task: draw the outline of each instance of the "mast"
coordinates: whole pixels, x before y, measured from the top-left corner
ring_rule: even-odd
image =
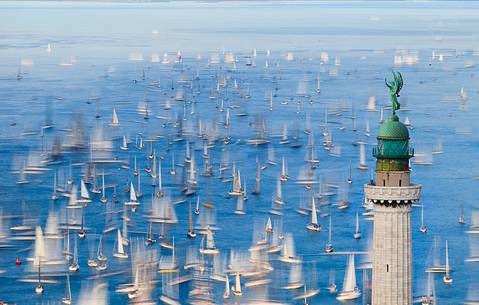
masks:
[[[257,156],[256,161],[256,170],[255,183],[255,187],[253,191],[253,194],[259,194],[260,192],[261,173],[261,171],[260,164]]]

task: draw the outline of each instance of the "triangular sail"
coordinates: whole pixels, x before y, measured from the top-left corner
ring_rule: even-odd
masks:
[[[348,263],[346,273],[343,284],[343,292],[345,292],[354,291],[356,287],[356,279],[355,270],[354,255],[350,255],[348,258]]]
[[[316,198],[312,197],[312,206],[311,223],[314,224],[318,224],[317,213],[316,208],[315,199]]]
[[[120,254],[125,254],[124,248],[123,246],[121,232],[119,228],[117,231],[117,252]]]
[[[211,230],[208,230],[207,234],[207,238],[206,247],[208,249],[213,249],[215,248],[215,244],[213,234]]]
[[[115,107],[113,110],[113,126],[115,127],[119,126],[119,121],[117,113]]]
[[[90,199],[90,196],[84,181],[82,179],[81,182],[81,198],[84,199]]]
[[[272,226],[271,218],[269,217],[268,216],[267,225],[266,223],[266,228],[264,228],[268,231],[271,231],[273,229]]]
[[[445,269],[447,276],[449,273],[450,269],[449,260],[448,241],[446,240],[445,257]]]
[[[137,200],[137,198],[135,190],[132,181],[130,184],[130,201],[132,202],[136,202]]]

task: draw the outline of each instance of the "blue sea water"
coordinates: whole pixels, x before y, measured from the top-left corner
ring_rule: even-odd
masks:
[[[415,64],[397,67],[406,82],[400,99],[404,110],[398,116],[412,120],[411,145],[419,152],[428,152],[441,139],[445,154],[435,155],[432,166],[413,166],[412,180],[423,185],[422,200],[428,234],[419,233],[420,209],[414,209],[413,224],[414,285],[416,295],[423,293],[426,280],[423,270],[431,259],[431,249],[435,236],[441,241],[441,257],[445,239],[449,241],[454,284],[446,287],[438,274],[435,278],[438,303],[459,305],[467,296],[469,285],[478,281],[478,266],[463,261],[469,256],[469,238],[457,221],[460,205],[464,206],[468,223],[470,212],[477,206],[478,164],[478,94],[477,66],[465,68],[465,63],[478,60],[479,3],[475,2],[230,2],[208,3],[185,2],[149,3],[0,2],[0,167],[0,205],[4,215],[18,216],[22,211],[20,202],[25,201],[28,210],[44,226],[49,210],[60,208],[67,200],[54,203],[50,200],[54,170],[65,170],[69,163],[89,160],[88,151],[65,153],[62,164],[43,174],[29,176],[30,183],[22,186],[15,183],[18,176],[10,171],[32,151],[39,152],[40,130],[50,106],[55,127],[46,132],[46,142],[51,145],[54,134],[62,134],[66,140],[74,116],[80,115],[86,135],[97,126],[104,126],[107,135],[116,137],[115,152],[121,159],[131,161],[137,154],[140,167],[145,167],[145,152],[119,152],[119,137],[125,134],[133,138],[138,131],[151,138],[161,135],[156,146],[163,160],[165,184],[175,198],[181,198],[177,179],[165,173],[171,167],[168,149],[173,149],[179,161],[185,154],[184,141],[167,146],[169,136],[177,131],[170,125],[162,127],[163,120],[153,116],[146,122],[135,112],[137,105],[147,98],[153,115],[170,117],[173,122],[184,114],[182,104],[174,102],[172,111],[163,110],[163,103],[175,93],[168,87],[182,75],[193,76],[199,69],[201,93],[195,97],[195,115],[188,115],[188,125],[200,118],[210,124],[225,119],[207,95],[215,85],[212,75],[231,75],[251,87],[252,99],[246,103],[231,91],[228,104],[240,104],[250,115],[246,117],[233,116],[238,109],[232,109],[232,138],[241,142],[225,146],[252,190],[257,156],[264,162],[267,158],[267,149],[245,145],[244,141],[252,136],[251,124],[258,117],[264,118],[271,133],[280,134],[284,123],[289,124],[289,132],[299,131],[302,148],[298,150],[279,145],[277,138],[272,138],[277,160],[283,155],[287,160],[290,174],[294,179],[305,162],[307,137],[303,132],[309,115],[321,163],[316,171],[324,180],[344,184],[350,161],[353,166],[353,183],[348,189],[350,207],[342,212],[330,206],[333,220],[333,241],[337,251],[366,250],[373,223],[361,219],[363,238],[357,241],[352,238],[356,211],[362,212],[362,185],[370,180],[370,171],[357,171],[359,148],[350,144],[358,138],[367,142],[367,160],[370,170],[375,165],[370,153],[378,126],[379,112],[366,112],[368,96],[375,95],[380,106],[389,104],[383,78],[390,73],[395,55],[406,53],[420,58]],[[247,250],[251,243],[254,223],[267,219],[279,169],[279,164],[263,170],[262,195],[250,195],[245,207],[247,214],[241,217],[234,214],[235,200],[224,198],[231,186],[215,178],[200,178],[200,196],[214,202],[219,230],[215,236],[217,245],[225,255],[231,249]],[[283,230],[294,234],[297,251],[307,266],[314,263],[319,288],[327,286],[330,268],[336,269],[336,282],[341,288],[346,260],[345,255],[321,256],[327,240],[327,218],[319,219],[324,229],[318,235],[306,231],[309,218],[295,212],[306,191],[289,180],[284,186]],[[45,295],[37,296],[33,293],[34,284],[17,281],[26,275],[26,268],[14,266],[15,257],[28,257],[31,242],[13,242],[14,248],[0,250],[1,284],[0,299],[19,304],[58,304],[64,293],[64,282],[46,285]],[[81,271],[71,277],[74,301],[93,274],[86,265],[89,238],[103,229],[104,208],[96,198],[85,212],[90,236],[79,242]],[[110,271],[127,271],[108,278],[110,304],[127,304],[127,297],[114,292],[117,285],[131,282],[131,263],[110,259]],[[275,269],[267,293],[273,300],[301,304],[291,299],[295,294],[281,288],[290,269],[271,256]],[[190,242],[185,236],[188,204],[175,205],[179,220],[168,232],[175,237],[180,262],[184,260],[186,246],[200,244],[200,238]],[[347,106],[342,115],[329,117],[334,143],[342,146],[342,158],[332,158],[320,145],[325,110],[341,109],[339,105]],[[132,219],[133,231],[146,231],[147,224],[143,220],[151,191],[150,179],[142,172],[143,205]],[[296,102],[281,106],[280,101],[295,99],[299,80],[307,78],[314,103],[303,101],[300,113],[296,114]],[[226,64],[206,66],[211,54],[222,54],[223,50],[235,52],[239,59],[237,72],[228,72]],[[177,66],[149,62],[150,55],[169,52],[172,60],[178,49],[182,51],[184,72]],[[132,172],[109,165],[107,180],[121,189]],[[309,300],[309,304],[339,304],[324,288],[319,295]],[[268,111],[266,98],[275,87],[273,76],[278,80],[278,94],[273,112]],[[108,129],[113,107],[117,109],[122,125],[119,131]],[[263,292],[245,288],[243,297],[234,302],[243,303]],[[255,68],[243,65],[253,48],[258,50]],[[223,146],[216,143],[211,152],[217,170]],[[115,234],[105,235],[105,250],[110,256],[115,240]],[[351,108],[356,112],[359,137],[351,129]],[[189,284],[180,287],[181,304],[187,303]],[[322,83],[321,95],[314,94],[315,79],[319,72]],[[266,50],[271,50],[270,63],[278,62],[279,66],[265,69]],[[216,302],[222,303],[222,283],[215,286]],[[320,52],[329,52],[330,63],[320,65]],[[366,118],[370,122],[372,136],[368,138],[363,135]],[[432,50],[444,56],[444,61],[435,60],[429,65]],[[463,86],[468,94],[468,101],[460,101],[459,91]],[[151,90],[147,84],[160,80],[161,90]],[[81,167],[73,167],[74,179],[81,179]],[[96,103],[92,97],[99,97],[99,119],[95,119]],[[292,52],[296,59],[290,62],[285,60],[285,52]],[[144,61],[131,61],[132,54],[142,54]],[[341,57],[341,66],[334,67],[334,56]],[[59,63],[70,62],[74,56],[74,65],[62,67]],[[159,285],[153,294],[156,301],[161,292]],[[313,272],[304,267],[306,281]],[[131,82],[141,77],[143,69],[146,81]],[[16,80],[19,67],[24,78]],[[52,45],[52,53],[47,52],[47,44]],[[361,271],[356,272],[361,286]]]

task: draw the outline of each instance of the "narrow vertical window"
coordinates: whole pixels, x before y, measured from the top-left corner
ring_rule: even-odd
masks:
[[[386,182],[387,181],[383,180],[383,186],[386,186]]]
[[[399,183],[399,187],[403,186],[402,185],[402,180],[400,178]]]
[[[389,264],[387,264],[387,272],[389,272]]]

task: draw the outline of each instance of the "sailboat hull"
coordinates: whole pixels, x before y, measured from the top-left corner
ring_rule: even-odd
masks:
[[[352,291],[344,291],[338,294],[337,299],[337,300],[342,301],[344,301],[356,299],[360,297],[361,295],[361,291],[358,289],[356,289]]]

